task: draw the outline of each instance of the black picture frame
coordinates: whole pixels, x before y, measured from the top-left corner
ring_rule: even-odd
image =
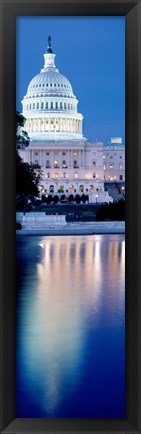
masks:
[[[1,0],[1,71],[2,75],[1,84],[1,149],[0,191],[1,207],[1,255],[0,259],[1,269],[1,347],[1,416],[1,433],[62,433],[66,432],[81,433],[91,432],[98,433],[141,433],[141,348],[140,343],[141,321],[140,285],[141,281],[140,251],[141,243],[141,156],[141,135],[140,131],[141,107],[141,0],[96,0],[87,1],[79,0],[66,1],[28,0]],[[15,248],[15,175],[15,109],[16,89],[15,80],[16,58],[16,18],[20,15],[75,15],[79,16],[100,15],[108,16],[123,15],[126,21],[126,147],[126,275],[126,419],[15,419],[15,387],[16,383],[15,348],[16,337],[15,320],[16,301]]]

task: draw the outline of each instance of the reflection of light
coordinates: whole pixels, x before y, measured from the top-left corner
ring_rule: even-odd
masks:
[[[113,319],[118,318],[118,311],[121,315],[123,307],[123,288],[125,253],[125,242],[121,241],[121,252],[119,257],[118,249],[120,237],[115,240],[115,236],[106,236],[106,242],[103,234],[93,236],[82,236],[46,237],[39,242],[40,261],[36,266],[36,278],[31,283],[23,302],[23,311],[20,321],[22,340],[22,355],[24,362],[24,388],[28,390],[28,385],[32,380],[32,386],[43,409],[48,411],[50,418],[62,399],[62,391],[66,381],[69,395],[74,390],[76,378],[79,384],[82,380],[82,371],[85,342],[88,331],[87,326],[89,322],[93,328],[105,326],[104,317],[109,323],[112,328]],[[38,388],[35,387],[38,381],[40,393],[38,398]],[[22,298],[24,292],[22,287]],[[122,286],[119,288],[119,281]]]

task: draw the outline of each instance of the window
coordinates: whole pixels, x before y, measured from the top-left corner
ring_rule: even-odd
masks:
[[[93,162],[93,166],[96,166],[96,162],[94,160]]]
[[[96,174],[94,172],[93,174],[93,179],[97,178],[96,177]]]
[[[41,84],[39,84],[39,87],[41,87]]]
[[[64,167],[66,167],[66,160],[63,160],[62,165]]]
[[[77,167],[78,167],[77,162],[77,160],[74,160],[74,168]]]
[[[119,156],[120,159],[122,159],[122,156]]]
[[[58,109],[58,103],[56,101],[56,109]]]
[[[119,175],[119,180],[122,181],[123,179],[123,175]]]
[[[113,164],[110,164],[110,168],[113,168]]]
[[[123,168],[122,164],[121,163],[119,167],[121,171]]]
[[[38,166],[39,164],[37,158],[35,161],[35,165]]]
[[[66,178],[67,177],[66,172],[63,172],[63,177]]]
[[[58,167],[58,160],[54,160],[54,168]]]
[[[50,83],[50,87],[52,87],[52,83]]]
[[[68,110],[70,110],[70,104],[68,102]]]
[[[54,87],[56,87],[56,83],[54,83]]]
[[[62,155],[66,155],[66,152],[63,152]]]
[[[35,152],[36,157],[38,154],[38,152]]]
[[[94,190],[94,186],[92,184],[91,186],[90,184],[89,189],[90,192]]]
[[[110,159],[113,159],[113,156],[110,156]]]
[[[52,185],[50,185],[49,189],[50,193],[54,193],[54,186]]]
[[[48,102],[46,102],[46,109],[48,109]]]
[[[46,160],[46,168],[49,168],[50,166],[50,161],[48,160]]]
[[[61,190],[59,191],[63,193],[64,191],[64,185],[60,185],[59,189]]]
[[[53,102],[51,102],[51,109],[53,109]]]
[[[35,109],[35,103],[33,103],[33,109]]]
[[[37,103],[37,109],[39,109],[39,103]]]
[[[79,192],[82,193],[84,192],[84,187],[85,186],[81,185],[79,187]]]
[[[79,173],[75,172],[74,177],[77,178],[78,178],[78,174]]]
[[[62,101],[60,104],[60,109],[62,109]]]
[[[66,111],[66,103],[64,103],[64,108]]]
[[[47,172],[47,178],[50,178],[50,172]]]
[[[49,152],[46,152],[46,155],[49,155]]]
[[[41,109],[43,109],[43,101],[41,104]]]

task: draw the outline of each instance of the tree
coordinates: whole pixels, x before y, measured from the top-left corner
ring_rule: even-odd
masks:
[[[119,201],[111,203],[106,203],[102,205],[101,206],[98,210],[96,216],[96,220],[98,221],[107,220],[111,220],[115,221],[120,220],[125,220],[125,200],[123,199],[119,200]]]
[[[38,197],[39,195],[39,183],[41,179],[41,170],[40,165],[38,168],[31,164],[24,162],[20,155],[19,154],[19,150],[24,150],[29,144],[30,139],[27,133],[24,129],[24,127],[26,119],[18,112],[16,112],[16,184],[17,204],[18,204],[19,199],[19,195],[20,195],[25,198],[30,195],[32,195]],[[25,201],[21,199],[21,203],[23,203],[23,205]]]
[[[81,199],[79,194],[76,194],[75,198],[75,202],[78,204],[79,204]]]
[[[26,163],[24,163],[22,159],[17,152],[16,155],[16,193],[21,195],[25,197],[32,195],[38,197],[39,195],[39,190],[38,188],[39,182],[41,178],[40,172],[37,174],[33,165]]]
[[[74,198],[73,194],[70,194],[68,198],[69,203],[70,202],[74,202]]]
[[[17,151],[19,149],[23,150],[29,145],[30,139],[27,132],[24,128],[26,120],[24,116],[17,111],[16,112],[16,147]]]
[[[59,201],[59,199],[58,195],[55,195],[53,199],[53,201],[56,205]]]
[[[66,199],[66,198],[65,194],[62,194],[60,200],[60,202],[64,202]]]

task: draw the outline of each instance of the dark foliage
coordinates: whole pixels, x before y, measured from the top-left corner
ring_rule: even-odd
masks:
[[[27,163],[24,163],[22,159],[19,155],[17,151],[16,154],[16,193],[25,197],[31,195],[39,197],[39,192],[38,188],[41,177],[40,170],[38,170],[38,174],[33,164],[32,166]]]
[[[59,199],[58,195],[56,195],[53,197],[53,201],[56,205],[59,201]]]
[[[74,198],[73,194],[70,194],[68,198],[69,203],[70,202],[74,202]]]
[[[28,134],[24,128],[24,127],[26,120],[22,114],[20,114],[17,110],[16,115],[16,149],[21,149],[23,150],[29,145],[30,139],[28,135]]]
[[[96,219],[97,221],[110,220],[116,220],[114,221],[121,220],[125,220],[125,200],[123,199],[119,200],[119,201],[107,204],[108,203],[101,205],[101,206],[98,210],[96,215]]]
[[[76,194],[75,198],[75,202],[79,204],[81,200],[81,198],[79,194]]]

